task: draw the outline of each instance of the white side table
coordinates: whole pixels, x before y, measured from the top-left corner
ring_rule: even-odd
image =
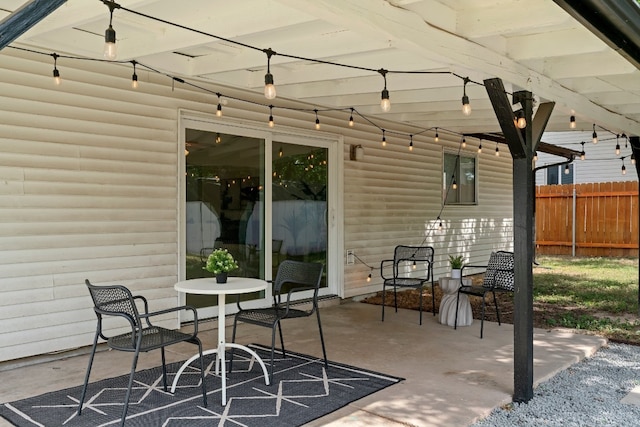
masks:
[[[222,385],[221,390],[221,398],[223,407],[227,403],[226,394],[226,373],[225,348],[237,348],[245,351],[252,355],[262,368],[266,385],[270,385],[268,372],[262,359],[251,349],[243,345],[226,342],[225,337],[225,310],[226,306],[225,295],[230,294],[242,294],[266,290],[268,283],[260,279],[237,277],[230,277],[227,283],[222,284],[216,283],[216,279],[212,277],[187,280],[176,283],[174,289],[180,292],[207,295],[218,295],[218,344],[216,348],[203,351],[203,355],[216,354],[215,374],[220,372]],[[199,353],[186,360],[176,374],[170,391],[174,393],[179,378],[183,371],[194,360],[199,358]]]
[[[461,284],[461,280],[457,278],[445,277],[439,277],[439,285],[443,291],[443,295],[439,310],[439,320],[441,324],[445,324],[451,326],[455,326],[457,291]],[[458,317],[457,326],[468,326],[472,324],[473,320],[473,316],[471,306],[467,295],[460,294],[459,301]],[[470,278],[462,278],[462,283],[466,286],[470,286],[472,282]]]

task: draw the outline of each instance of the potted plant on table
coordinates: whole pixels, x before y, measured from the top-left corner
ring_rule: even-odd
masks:
[[[449,255],[449,261],[451,268],[451,277],[457,279],[461,278],[461,270],[463,266],[463,262],[464,260],[462,255]]]
[[[204,269],[216,275],[216,283],[226,283],[227,281],[228,272],[229,272],[239,267],[231,253],[229,253],[227,249],[216,249],[211,253],[207,259],[206,265]]]

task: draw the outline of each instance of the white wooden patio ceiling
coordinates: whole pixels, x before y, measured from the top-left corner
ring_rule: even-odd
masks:
[[[186,0],[119,0],[123,7],[237,42],[290,55],[360,67],[402,71],[446,71],[480,82],[487,78],[501,77],[507,91],[530,90],[539,101],[556,101],[556,107],[546,130],[568,131],[570,114],[577,118],[577,130],[591,130],[594,123],[617,133],[640,135],[640,70],[575,20],[551,0]],[[459,133],[501,132],[484,87],[471,83],[466,86],[473,113],[469,117],[461,115],[462,79],[449,74],[386,74],[392,109],[384,114],[379,107],[384,81],[379,73],[275,55],[270,62],[279,98],[297,99],[319,108],[355,108],[362,114],[415,125],[417,129],[440,128]],[[135,60],[181,78],[262,92],[268,57],[262,52],[116,9],[112,23],[117,34],[118,60]],[[109,21],[108,8],[99,0],[70,0],[9,45],[53,53],[102,58],[103,36]],[[3,0],[0,4],[0,20],[23,5],[26,0]]]

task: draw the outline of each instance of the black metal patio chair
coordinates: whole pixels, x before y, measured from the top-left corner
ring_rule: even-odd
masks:
[[[481,324],[480,338],[483,338],[483,324],[485,316],[485,306],[486,294],[491,293],[493,297],[497,316],[498,324],[501,325],[500,312],[496,296],[496,292],[514,292],[514,256],[513,252],[501,251],[496,252],[492,252],[487,265],[464,265],[461,272],[461,276],[464,277],[464,268],[486,268],[482,285],[461,286],[458,290],[457,296],[456,313],[454,325],[454,329],[457,329],[457,323],[460,294],[464,294],[470,296],[482,297]]]
[[[281,324],[282,320],[306,317],[316,314],[323,354],[325,368],[328,368],[327,358],[318,305],[318,295],[324,267],[322,263],[304,262],[289,260],[285,260],[280,263],[273,286],[273,306],[265,308],[242,309],[238,300],[238,311],[235,316],[232,337],[232,342],[235,342],[236,332],[238,321],[265,327],[272,329],[270,372],[270,383],[273,384],[274,355],[275,350],[276,328],[279,333],[283,357],[286,357]],[[293,303],[291,299],[294,292],[309,291],[313,291],[310,310],[291,307]],[[233,348],[229,360],[231,370],[233,360]]]
[[[395,311],[397,312],[398,308],[397,299],[397,288],[411,288],[418,289],[420,293],[419,312],[419,322],[422,326],[422,312],[423,300],[422,291],[425,283],[431,282],[432,304],[433,316],[436,314],[434,291],[433,264],[434,260],[434,248],[430,246],[413,246],[399,245],[394,248],[394,259],[382,260],[380,268],[380,274],[383,279],[382,308],[382,321],[384,321],[386,287],[393,287]]]
[[[164,392],[167,392],[167,376],[165,356],[165,347],[176,343],[185,342],[196,344],[200,355],[201,381],[204,406],[207,407],[207,399],[204,375],[204,364],[202,356],[202,344],[198,337],[198,326],[197,311],[192,306],[182,306],[153,312],[149,312],[147,299],[142,296],[133,296],[129,289],[121,285],[96,286],[85,280],[94,304],[94,311],[97,317],[97,327],[87,369],[82,393],[78,406],[78,416],[81,414],[94,357],[99,338],[106,340],[108,345],[111,349],[134,353],[127,391],[125,397],[120,425],[123,426],[126,418],[133,381],[138,359],[140,352],[146,352],[157,349],[161,350]],[[193,333],[186,333],[153,325],[150,320],[152,317],[180,310],[192,310],[194,318]],[[130,332],[108,337],[103,332],[103,316],[115,316],[126,320],[132,328]],[[144,307],[144,312],[140,313],[135,301],[140,302]]]

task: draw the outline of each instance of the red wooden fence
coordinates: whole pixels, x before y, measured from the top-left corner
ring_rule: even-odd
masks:
[[[638,227],[639,221],[638,204],[638,182],[624,182],[592,183],[586,184],[537,186],[536,191],[536,227],[535,234],[537,254],[572,254],[574,247],[576,256],[589,256],[636,257],[638,253]]]

